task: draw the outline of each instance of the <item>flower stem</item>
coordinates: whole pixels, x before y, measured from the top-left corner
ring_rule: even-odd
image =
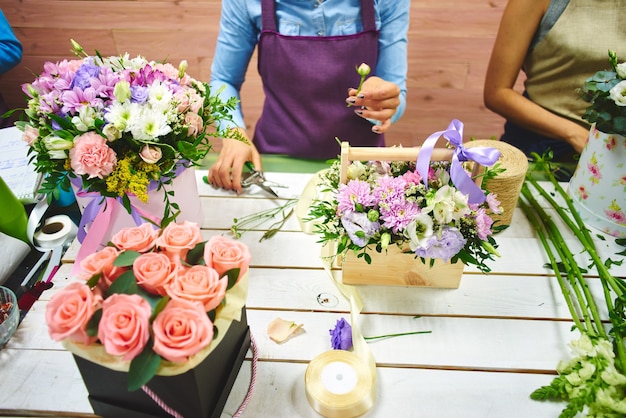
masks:
[[[392,334],[388,334],[377,336],[363,337],[367,341],[373,340],[377,340],[389,338],[403,336],[409,335],[424,334],[432,333],[432,331],[414,331],[416,332],[398,333]]]

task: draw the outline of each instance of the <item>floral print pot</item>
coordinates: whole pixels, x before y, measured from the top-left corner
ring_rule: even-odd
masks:
[[[596,129],[595,125],[590,128],[589,140],[581,155],[577,168],[569,184],[569,193],[572,198],[576,208],[586,225],[593,227],[613,236],[622,238],[626,237],[626,137],[614,134],[607,134]]]

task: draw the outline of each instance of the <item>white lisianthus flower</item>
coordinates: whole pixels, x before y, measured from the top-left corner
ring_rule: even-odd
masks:
[[[78,114],[72,117],[71,121],[78,130],[82,132],[86,132],[91,129],[95,128],[95,120],[97,116],[95,109],[89,106],[84,106],[79,109]]]
[[[139,111],[139,109],[133,109],[139,106],[129,102],[123,103],[117,102],[113,102],[110,106],[107,113],[105,115],[105,120],[114,126],[118,131],[123,132],[128,131],[133,111]]]
[[[626,80],[619,83],[612,88],[609,92],[611,98],[617,106],[626,106]]]
[[[418,248],[423,247],[425,242],[433,235],[433,219],[426,213],[422,212],[410,223],[409,223],[405,229],[406,234],[410,241],[409,244],[412,251],[414,251]]]
[[[365,166],[360,161],[356,161],[351,164],[350,165],[347,170],[347,176],[348,180],[352,180],[357,179],[364,174],[365,174]]]
[[[109,142],[113,142],[121,138],[122,134],[111,122],[104,127],[102,131],[105,136],[107,137],[107,141]]]
[[[131,97],[130,83],[125,80],[121,80],[115,85],[114,90],[114,95],[117,101],[123,103],[130,99]]]
[[[618,64],[617,63],[616,69],[617,75],[622,79],[626,79],[626,62]]]
[[[448,185],[445,185],[438,189],[434,195],[427,198],[427,207],[422,210],[427,213],[432,211],[434,219],[441,224],[447,224],[451,222],[455,219],[455,214],[456,206],[454,198],[455,198],[454,194],[455,190]]]
[[[72,149],[74,145],[73,141],[66,140],[55,136],[48,136],[42,139],[51,159],[63,159],[67,158],[67,152],[65,151]]]

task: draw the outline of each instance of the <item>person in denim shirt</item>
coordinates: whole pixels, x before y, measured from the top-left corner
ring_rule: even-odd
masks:
[[[0,76],[15,67],[21,62],[22,56],[22,45],[15,35],[9,23],[0,9]],[[4,127],[5,122],[2,116],[7,110],[0,91],[0,127]]]
[[[225,99],[232,97],[240,98],[240,92],[252,54],[258,44],[258,70],[263,82],[265,97],[262,115],[256,124],[253,138],[247,134],[240,105],[234,113],[232,128],[239,130],[250,144],[232,139],[223,139],[221,153],[209,172],[208,181],[215,186],[240,192],[242,167],[250,160],[257,169],[261,169],[260,154],[277,154],[319,160],[336,158],[340,151],[337,138],[354,146],[384,146],[384,133],[403,114],[406,103],[407,53],[410,0],[229,0],[222,3],[222,12],[216,49],[211,70],[211,88],[215,91],[222,88],[221,96]],[[363,63],[371,67],[371,72],[357,95],[360,77],[354,69]]]

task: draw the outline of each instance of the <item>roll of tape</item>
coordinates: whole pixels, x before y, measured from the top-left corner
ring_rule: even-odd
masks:
[[[347,418],[360,416],[369,410],[374,405],[375,391],[373,377],[367,365],[362,359],[352,352],[341,350],[331,350],[323,353],[312,360],[307,367],[305,374],[305,386],[307,398],[312,407],[320,414],[328,418]]]
[[[45,220],[41,228],[34,233],[34,244],[41,248],[49,249],[61,246],[68,241],[73,240],[77,232],[77,227],[67,215],[55,215]]]

